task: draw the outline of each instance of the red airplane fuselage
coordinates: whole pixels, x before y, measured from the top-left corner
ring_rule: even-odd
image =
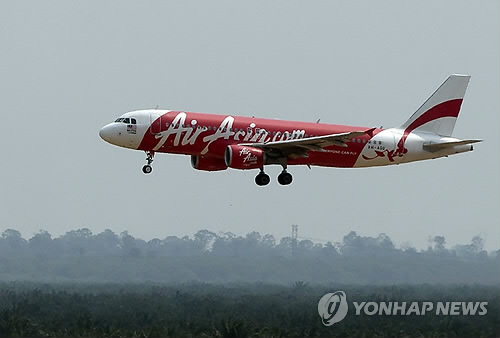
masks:
[[[370,128],[325,124],[235,116],[169,111],[154,120],[138,146],[138,150],[180,154],[218,158],[223,160],[226,149],[228,145],[244,143],[264,143],[297,139],[356,131],[363,131]],[[356,138],[354,142],[348,142],[346,147],[331,146],[320,152],[309,152],[308,156],[288,159],[288,165],[310,165],[336,167],[353,167],[363,148],[372,137],[382,129],[375,129],[371,135],[366,134]]]

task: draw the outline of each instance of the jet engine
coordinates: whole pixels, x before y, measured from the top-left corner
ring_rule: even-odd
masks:
[[[263,150],[253,147],[238,145],[230,145],[226,147],[224,159],[227,166],[236,169],[251,169],[262,168],[264,164],[265,160],[265,154]]]
[[[227,165],[225,164],[223,159],[214,157],[208,157],[196,155],[192,155],[191,157],[191,161],[192,167],[198,170],[211,171],[218,171],[225,170],[227,169]]]

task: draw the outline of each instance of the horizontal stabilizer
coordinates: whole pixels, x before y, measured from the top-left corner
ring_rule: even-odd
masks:
[[[451,147],[462,145],[477,143],[483,141],[481,140],[464,140],[460,141],[448,142],[438,143],[424,144],[423,146],[424,150],[434,152],[432,151],[437,151]]]

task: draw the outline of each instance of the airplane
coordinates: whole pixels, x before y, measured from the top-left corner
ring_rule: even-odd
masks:
[[[261,187],[269,184],[270,179],[263,169],[267,165],[281,165],[283,169],[277,179],[280,185],[292,184],[292,175],[286,170],[292,165],[355,168],[391,165],[438,158],[474,150],[472,144],[482,140],[470,139],[462,140],[451,137],[469,81],[471,76],[455,74],[448,77],[444,82],[420,107],[406,122],[399,127],[386,129],[338,125],[319,123],[291,121],[229,115],[220,115],[168,110],[151,109],[132,111],[124,114],[101,129],[99,134],[102,139],[113,145],[146,152],[146,163],[141,170],[146,174],[152,173],[152,163],[156,153],[168,153],[190,155],[193,169],[208,171],[220,171],[229,168],[245,170],[253,169],[260,170],[254,182]]]

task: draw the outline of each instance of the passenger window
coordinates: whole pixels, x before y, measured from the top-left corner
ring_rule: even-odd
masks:
[[[131,118],[131,122],[132,124],[136,124],[136,119],[135,118]]]

